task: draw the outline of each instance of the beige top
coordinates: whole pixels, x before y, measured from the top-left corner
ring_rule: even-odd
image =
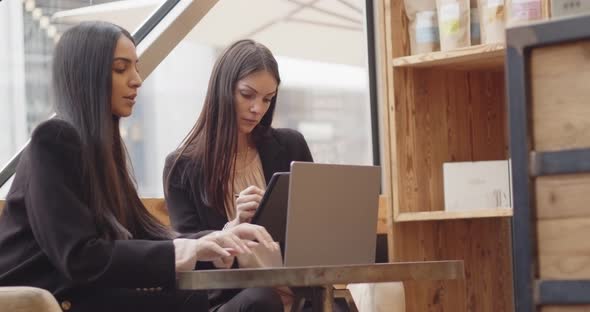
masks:
[[[250,163],[241,168],[237,168],[236,170],[233,187],[233,191],[228,194],[226,209],[226,213],[229,221],[233,220],[236,216],[235,205],[235,194],[239,193],[246,188],[252,185],[256,186],[263,190],[267,189],[261,161],[258,152],[254,149],[255,156]]]
[[[262,164],[258,152],[254,150],[255,155],[251,162],[240,168],[238,164],[236,171],[233,186],[233,191],[227,199],[226,212],[229,221],[233,220],[236,216],[235,205],[235,195],[251,185],[254,185],[265,191],[266,185]],[[261,245],[252,249],[253,255],[241,255],[237,256],[240,267],[245,268],[276,267],[282,266],[282,262],[280,252],[272,251]]]

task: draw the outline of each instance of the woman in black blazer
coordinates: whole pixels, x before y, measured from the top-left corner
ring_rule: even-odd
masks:
[[[90,22],[74,27],[63,34],[56,48],[53,63],[53,81],[57,118],[41,124],[33,133],[29,146],[23,153],[0,220],[0,286],[34,286],[50,290],[61,304],[63,311],[208,311],[207,297],[199,292],[175,290],[176,272],[194,269],[197,264],[204,267],[220,266],[234,254],[249,253],[253,238],[272,249],[275,244],[263,228],[247,227],[212,233],[202,232],[181,237],[165,227],[149,214],[141,202],[126,166],[125,150],[119,131],[119,118],[131,115],[137,92],[142,82],[137,69],[137,57],[133,40],[129,33],[115,25],[101,22]],[[250,305],[250,311],[258,311],[256,305]],[[241,239],[251,240],[250,246]]]
[[[312,161],[312,156],[304,138],[299,132],[289,129],[275,129],[271,127],[280,81],[277,62],[270,51],[262,45],[251,40],[240,40],[227,48],[218,59],[213,69],[201,114],[195,125],[179,148],[167,157],[163,176],[167,204],[173,227],[180,232],[226,229],[248,223],[257,209],[267,184],[274,172],[289,171],[291,161]],[[230,293],[210,295],[212,307],[232,297],[236,292]],[[246,266],[264,266],[259,259],[253,262],[249,259]],[[267,297],[272,297],[273,293],[267,293]]]

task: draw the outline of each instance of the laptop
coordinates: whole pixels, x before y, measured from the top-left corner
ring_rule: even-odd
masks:
[[[282,265],[290,267],[299,266],[369,264],[375,263],[375,252],[379,194],[380,190],[380,167],[373,166],[323,164],[304,162],[292,162],[290,174],[280,173],[282,184],[275,184],[267,198],[273,198],[274,204],[269,205],[263,200],[253,221],[270,229],[275,240],[279,241],[284,249]],[[284,195],[288,184],[288,192],[286,201]],[[284,231],[284,240],[277,238],[283,238],[280,231]],[[280,227],[285,223],[285,229]]]

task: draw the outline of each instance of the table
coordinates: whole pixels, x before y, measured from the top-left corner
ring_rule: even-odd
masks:
[[[196,290],[286,286],[311,290],[313,311],[332,311],[333,284],[371,283],[422,280],[442,280],[461,279],[465,278],[463,261],[446,261],[405,262],[363,265],[295,267],[217,270],[178,272],[178,288]]]

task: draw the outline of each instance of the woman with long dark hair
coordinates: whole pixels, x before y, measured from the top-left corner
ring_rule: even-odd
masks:
[[[304,137],[297,131],[290,129],[274,129],[272,123],[280,78],[277,62],[271,52],[263,45],[251,40],[240,40],[229,46],[221,55],[214,66],[200,117],[179,148],[168,156],[164,172],[164,181],[167,206],[169,210],[173,227],[180,232],[229,229],[249,222],[257,209],[267,184],[274,172],[289,171],[291,161],[312,161],[312,157]],[[257,267],[266,265],[264,260],[255,253],[251,256],[238,258],[240,267]],[[232,295],[213,295],[212,306],[218,305]],[[266,296],[272,297],[272,292]]]
[[[119,119],[131,115],[137,93],[142,82],[137,69],[137,56],[133,39],[127,31],[110,23],[88,22],[72,28],[64,33],[56,47],[53,62],[53,81],[57,118],[43,123],[34,130],[29,146],[23,153],[0,220],[0,286],[32,286],[47,289],[60,301],[63,309],[73,311],[208,311],[207,296],[198,292],[175,290],[176,272],[190,270],[197,266],[212,267],[211,262],[219,264],[232,255],[251,252],[249,248],[256,245],[252,239],[273,249],[274,242],[262,227],[242,227],[236,230],[190,234],[181,237],[161,224],[150,215],[140,200],[127,167],[125,148],[119,132]]]

